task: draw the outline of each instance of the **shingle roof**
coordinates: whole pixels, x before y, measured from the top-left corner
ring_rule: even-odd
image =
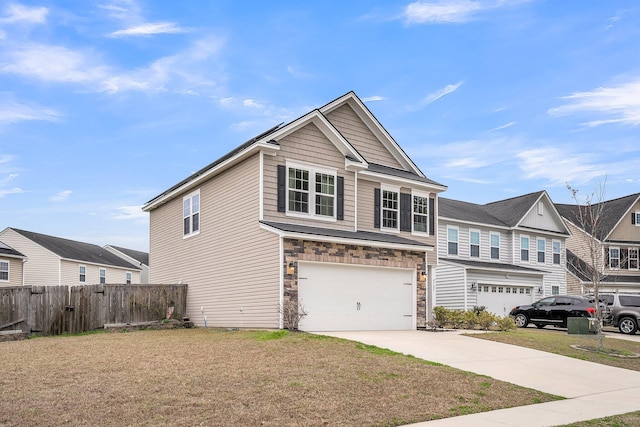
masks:
[[[397,177],[431,184],[440,186],[445,187],[444,185],[436,182],[426,177],[420,176],[412,172],[398,169],[382,165],[371,163],[368,164],[368,170],[373,172],[380,173]]]
[[[485,210],[482,205],[440,197],[438,199],[438,215],[441,217],[465,221],[476,222],[490,225],[494,225],[503,227],[507,227],[507,224]]]
[[[98,245],[71,240],[13,228],[9,228],[48,250],[65,259],[74,260],[84,262],[125,268],[129,269],[140,270],[140,267],[135,266]]]
[[[592,272],[592,268],[583,260],[569,250],[567,250],[567,270],[580,280],[587,283],[591,283],[593,281]],[[636,284],[640,284],[640,276],[612,275],[607,275],[600,278],[600,283],[613,284],[617,283],[622,284],[627,284],[631,283]]]
[[[544,191],[541,191],[532,193],[486,204],[484,205],[484,209],[489,213],[503,221],[509,226],[512,227],[516,226],[519,222],[531,208],[536,201],[544,194]]]
[[[263,224],[282,231],[296,233],[329,237],[345,239],[386,243],[412,246],[427,247],[432,247],[434,246],[392,234],[380,233],[364,231],[351,231],[331,229],[293,224],[281,223],[266,221],[259,221]]]
[[[112,245],[108,245],[112,248],[122,253],[147,266],[149,265],[149,253],[147,252],[139,251],[131,249],[120,247]]]
[[[608,201],[593,204],[593,209],[596,210],[603,204],[601,224],[601,238],[606,238],[613,230],[618,223],[640,197],[640,193],[636,193],[631,195]],[[579,218],[579,208],[577,204],[554,204],[560,215],[580,227],[584,228]],[[593,230],[585,229],[588,233],[593,234]]]
[[[469,260],[464,259],[444,258],[440,258],[441,261],[449,262],[458,264],[463,265],[468,267],[484,269],[491,269],[503,271],[510,271],[524,273],[533,273],[544,274],[544,271],[535,269],[512,264],[501,263],[495,262],[489,262]]]
[[[19,257],[24,257],[26,256],[9,246],[4,243],[0,241],[0,255],[7,255]]]

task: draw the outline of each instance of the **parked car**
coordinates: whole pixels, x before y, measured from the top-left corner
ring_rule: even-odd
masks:
[[[525,327],[530,323],[535,324],[538,328],[542,328],[548,325],[552,325],[558,327],[567,327],[567,319],[570,317],[594,317],[596,310],[592,299],[580,296],[563,296],[558,295],[544,298],[529,305],[518,306],[512,309],[509,315],[514,318],[515,322],[518,327]]]
[[[606,304],[605,314],[603,318],[604,324],[616,327],[624,334],[635,334],[638,330],[640,322],[640,294],[599,293],[599,299]]]

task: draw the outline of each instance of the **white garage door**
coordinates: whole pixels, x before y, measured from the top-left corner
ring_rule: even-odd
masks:
[[[405,269],[351,266],[352,265],[299,262],[298,274],[299,300],[309,314],[300,321],[300,329],[310,331],[369,330],[415,330],[415,297],[414,283],[415,270]]]
[[[485,306],[487,311],[502,316],[508,316],[512,308],[519,305],[531,304],[532,300],[532,287],[516,286],[494,285],[479,285],[477,302],[481,306]]]

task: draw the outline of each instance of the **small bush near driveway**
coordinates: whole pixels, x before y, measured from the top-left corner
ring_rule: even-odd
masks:
[[[198,328],[190,330],[165,330],[31,339],[0,344],[0,426],[111,425],[202,425],[213,426],[252,425],[285,426],[347,425],[354,426],[397,425],[553,400],[553,396],[481,376],[426,362],[373,347],[334,338],[282,331],[230,331]]]

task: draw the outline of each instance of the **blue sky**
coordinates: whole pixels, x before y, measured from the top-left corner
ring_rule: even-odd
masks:
[[[108,243],[141,250],[148,250],[148,216],[139,209],[146,201],[250,138],[279,123],[289,121],[353,89],[426,175],[450,188],[442,196],[481,204],[545,189],[555,202],[572,203],[567,181],[587,195],[606,179],[606,199],[640,192],[640,3],[636,1],[451,0],[431,1],[284,1],[54,0],[11,2],[0,2],[0,228],[13,227],[104,245]]]

